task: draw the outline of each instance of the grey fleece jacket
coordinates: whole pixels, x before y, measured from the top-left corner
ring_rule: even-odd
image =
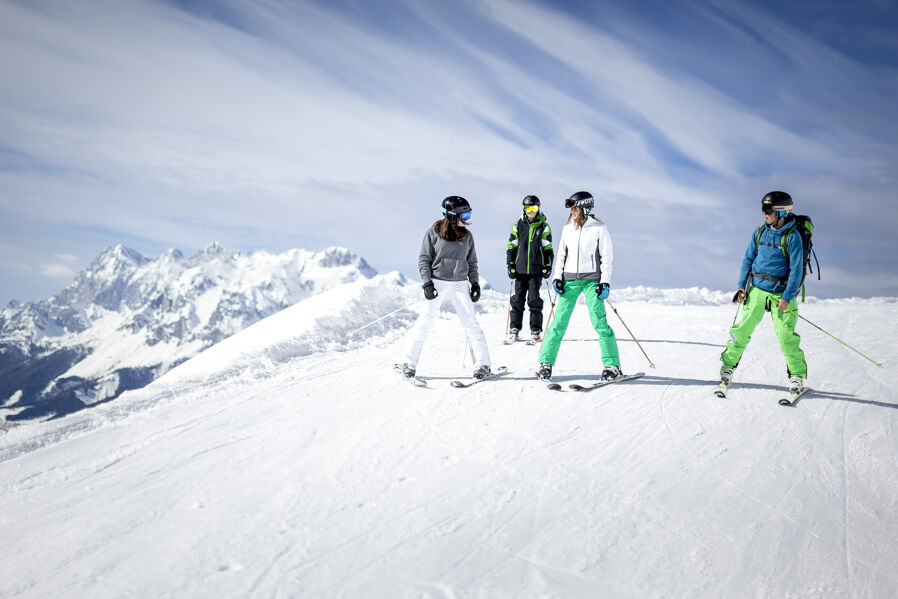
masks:
[[[477,259],[473,235],[468,235],[465,239],[457,241],[447,241],[442,239],[431,226],[425,234],[420,250],[418,264],[422,282],[425,284],[434,279],[449,281],[461,281],[467,279],[473,284],[479,282]]]

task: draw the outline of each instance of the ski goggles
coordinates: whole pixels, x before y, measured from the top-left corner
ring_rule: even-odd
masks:
[[[762,207],[762,211],[765,215],[769,215],[775,213],[775,209],[771,207]]]
[[[448,211],[444,208],[442,211],[444,215],[454,214],[458,219],[464,222],[468,221],[471,217],[471,213],[470,209],[460,212],[454,210]]]
[[[524,205],[523,208],[524,212],[531,213],[535,213],[539,212],[539,206],[531,205]]]
[[[594,200],[590,199],[584,200],[579,200],[565,199],[565,208],[582,207],[592,207],[594,204]]]

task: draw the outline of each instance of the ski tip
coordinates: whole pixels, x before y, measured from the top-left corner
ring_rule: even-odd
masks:
[[[782,406],[791,406],[793,405],[791,400],[787,398],[782,398],[777,402]]]
[[[715,396],[719,398],[726,398],[726,392],[724,391],[719,390],[715,390],[714,393]]]
[[[560,391],[562,388],[560,384],[558,383],[551,382],[547,384],[546,385],[547,389],[555,391]]]

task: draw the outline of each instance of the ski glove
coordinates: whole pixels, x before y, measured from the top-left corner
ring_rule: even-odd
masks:
[[[541,274],[542,272],[542,278],[544,279],[548,279],[551,274],[551,265],[547,265],[542,268]]]
[[[507,265],[508,275],[510,279],[514,279],[516,276],[516,267],[515,263],[508,263]]]
[[[436,298],[438,294],[432,281],[426,283],[422,286],[424,291],[424,297],[428,300],[432,300]]]
[[[607,283],[602,283],[596,287],[596,291],[598,299],[603,300],[609,297],[610,293],[610,285]]]
[[[480,285],[477,283],[472,283],[470,291],[470,296],[473,303],[475,303],[480,299],[481,291]]]
[[[552,281],[552,286],[555,293],[561,295],[564,291],[564,280],[556,279]]]

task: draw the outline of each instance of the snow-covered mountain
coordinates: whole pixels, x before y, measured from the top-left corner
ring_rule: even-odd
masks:
[[[262,251],[247,253],[228,251],[214,243],[187,259],[175,248],[152,260],[120,244],[101,253],[67,288],[49,300],[11,305],[0,311],[0,406],[6,418],[13,421],[64,415],[117,396],[126,390],[140,388],[198,352],[264,318],[310,296],[343,283],[373,277],[376,273],[363,259],[343,248],[333,247],[318,253],[294,249],[278,255]]]
[[[657,367],[654,371],[615,316],[608,317],[619,338],[623,369],[648,372],[643,378],[587,393],[549,391],[533,377],[538,348],[503,344],[507,295],[487,291],[477,307],[495,365],[508,365],[511,374],[467,389],[453,389],[448,380],[471,374],[464,337],[453,313],[439,318],[417,365],[429,388],[414,388],[390,372],[421,300],[420,289],[388,274],[334,287],[260,321],[192,358],[145,387],[66,418],[11,428],[0,440],[0,596],[7,597],[566,597],[886,598],[898,596],[898,389],[892,341],[898,331],[898,301],[890,299],[808,301],[801,314],[886,365],[880,369],[801,320],[797,326],[809,361],[811,390],[793,408],[776,405],[787,379],[769,318],[758,327],[725,401],[712,396],[720,352],[735,310],[726,294],[702,290],[619,289],[610,298]],[[561,384],[598,378],[599,349],[584,306],[574,311],[553,377]]]

